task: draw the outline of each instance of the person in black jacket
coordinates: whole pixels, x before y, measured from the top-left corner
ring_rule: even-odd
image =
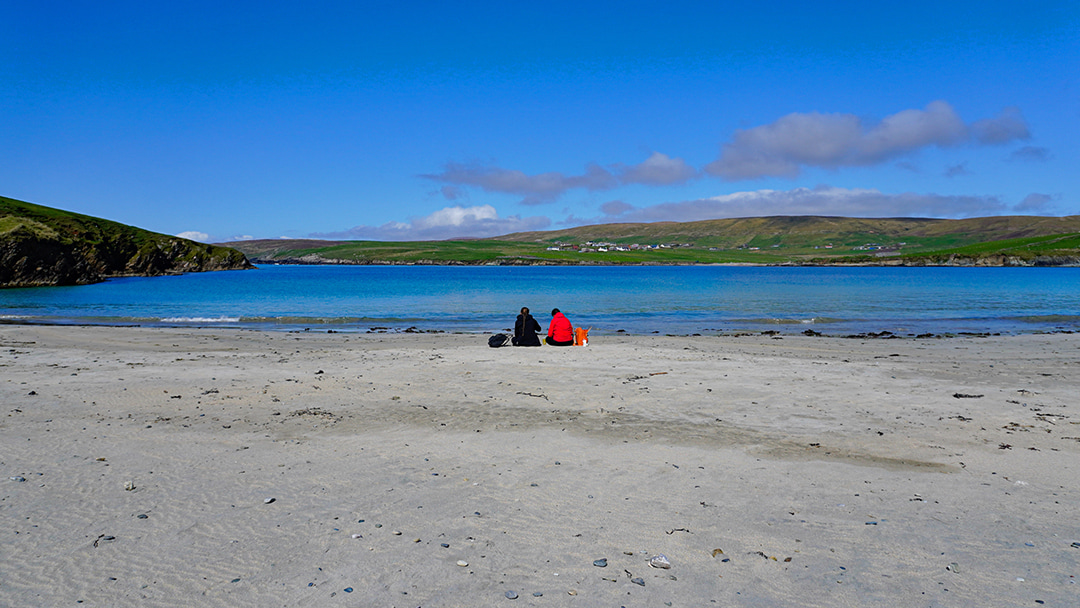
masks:
[[[514,346],[541,346],[541,342],[536,333],[542,330],[540,324],[531,316],[527,307],[523,307],[515,322],[514,336],[511,341]]]

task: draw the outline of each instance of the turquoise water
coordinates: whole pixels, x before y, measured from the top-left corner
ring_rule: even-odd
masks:
[[[0,290],[0,321],[22,323],[240,327],[252,329],[366,331],[376,328],[487,332],[509,329],[520,306],[528,306],[545,327],[552,307],[561,308],[576,325],[591,326],[599,334],[619,332],[677,334],[777,330],[789,334],[811,329],[830,335],[888,331],[901,335],[922,333],[1080,331],[1080,268],[807,268],[761,267],[460,267],[429,266],[265,266],[256,270],[192,274],[170,277],[116,279],[90,286]]]

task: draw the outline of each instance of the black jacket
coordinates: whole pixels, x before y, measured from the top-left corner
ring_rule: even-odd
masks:
[[[516,346],[540,346],[541,342],[536,333],[542,330],[540,324],[530,315],[520,315],[519,313],[515,323],[514,337],[511,343]]]

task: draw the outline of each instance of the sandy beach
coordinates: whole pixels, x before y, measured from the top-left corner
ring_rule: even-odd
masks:
[[[589,348],[487,348],[485,335],[265,333],[251,331],[1,325],[0,344],[0,606],[1067,606],[1076,606],[1080,586],[1080,334],[881,340],[794,336],[594,336]],[[662,554],[671,567],[652,567]]]

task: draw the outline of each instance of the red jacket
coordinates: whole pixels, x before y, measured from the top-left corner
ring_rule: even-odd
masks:
[[[560,312],[555,314],[552,318],[547,335],[557,342],[567,342],[573,340],[573,328],[569,320]]]

